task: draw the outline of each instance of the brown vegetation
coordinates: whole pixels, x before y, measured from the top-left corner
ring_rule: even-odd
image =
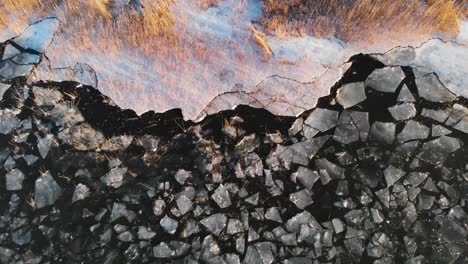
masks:
[[[380,38],[384,34],[388,36],[407,35],[407,37],[421,38],[430,37],[441,33],[452,36],[459,32],[460,22],[460,17],[466,13],[466,0],[416,0],[412,1],[400,0],[391,1],[387,0],[320,0],[316,1],[304,0],[265,0],[264,16],[261,23],[267,30],[274,33],[280,38],[292,34],[296,35],[309,34],[320,37],[337,37],[347,41],[374,41]]]

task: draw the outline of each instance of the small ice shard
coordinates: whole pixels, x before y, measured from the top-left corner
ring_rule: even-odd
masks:
[[[176,230],[177,232],[178,223],[177,221],[173,219],[166,215],[160,220],[160,224],[164,231],[170,234],[175,234]]]
[[[75,188],[72,199],[72,203],[73,203],[79,200],[83,200],[87,197],[88,197],[90,193],[89,189],[86,185],[79,183]]]
[[[35,181],[35,197],[34,201],[37,208],[41,208],[46,206],[53,205],[60,195],[62,191],[61,187],[57,184],[52,176],[49,171],[47,171]]]
[[[345,109],[353,106],[367,99],[365,92],[365,84],[362,82],[358,82],[356,83],[352,83],[346,84],[338,90],[336,98],[337,98],[338,103],[342,105]]]
[[[416,109],[412,103],[403,103],[405,104],[396,105],[388,109],[393,118],[397,121],[406,120],[412,118],[416,115]]]
[[[200,223],[204,226],[212,233],[217,236],[219,236],[225,227],[226,226],[227,218],[224,214],[220,213],[219,213],[212,215],[201,220]]]
[[[382,92],[394,93],[398,87],[405,77],[405,75],[400,66],[396,66],[394,67],[387,67],[379,69],[375,69],[368,77],[365,82],[366,86],[369,86],[375,90]]]
[[[11,191],[15,191],[20,190],[22,189],[23,181],[25,177],[24,173],[20,170],[15,168],[15,169],[12,170],[5,175],[6,181],[6,190]]]
[[[227,190],[223,184],[220,184],[211,197],[216,203],[220,208],[225,208],[230,206],[231,204],[231,202],[228,190]]]
[[[309,116],[305,121],[305,124],[322,132],[324,132],[332,128],[337,124],[339,112],[321,108],[315,108]]]

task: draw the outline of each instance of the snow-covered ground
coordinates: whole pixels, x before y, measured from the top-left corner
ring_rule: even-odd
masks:
[[[313,106],[316,98],[327,93],[329,88],[339,79],[343,70],[343,65],[350,56],[357,53],[383,53],[391,47],[389,43],[382,43],[370,47],[362,44],[345,43],[337,39],[321,39],[306,35],[302,37],[279,39],[273,36],[266,36],[267,43],[273,53],[273,57],[265,58],[262,48],[254,41],[252,27],[262,30],[256,22],[262,16],[262,2],[258,0],[225,0],[220,2],[219,6],[201,10],[190,0],[176,0],[172,7],[176,20],[177,28],[185,30],[180,34],[186,34],[202,43],[209,59],[203,60],[196,57],[191,57],[183,61],[169,62],[162,59],[140,54],[131,49],[120,49],[118,54],[97,49],[77,52],[63,52],[64,47],[69,37],[59,32],[46,52],[52,68],[74,67],[77,62],[89,64],[96,72],[99,81],[98,88],[113,99],[120,107],[133,109],[140,113],[150,110],[161,112],[173,108],[182,108],[185,117],[192,119],[203,116],[205,107],[217,95],[232,91],[242,91],[248,93],[248,97],[237,98],[235,92],[221,100],[216,109],[228,108],[240,103],[249,103],[256,92],[263,92],[254,99],[273,105],[267,109],[277,114],[298,114],[302,111]],[[456,42],[430,41],[417,50],[418,57],[411,63],[425,65],[436,71],[448,87],[467,96],[468,42],[468,22],[464,21]],[[42,68],[41,77],[56,79],[65,78],[64,75],[53,75]],[[393,40],[391,45],[405,46],[411,44],[417,46],[421,43],[408,43],[403,40]],[[0,31],[0,36],[10,36],[11,30],[5,29]],[[270,104],[275,98],[283,99],[281,103]],[[282,76],[286,79],[272,78],[268,76]],[[286,107],[288,103],[295,106],[291,108]],[[186,43],[190,46],[198,43]],[[295,81],[284,82],[288,79]],[[308,100],[299,100],[304,97]]]

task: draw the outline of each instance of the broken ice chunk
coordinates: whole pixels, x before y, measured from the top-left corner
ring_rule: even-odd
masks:
[[[226,226],[227,218],[224,214],[220,213],[219,213],[212,215],[201,220],[200,223],[204,226],[212,233],[217,236],[219,236],[225,227]]]
[[[134,219],[136,217],[136,213],[131,210],[127,209],[125,204],[124,203],[120,203],[114,202],[113,205],[110,217],[110,222],[113,222],[117,220],[122,217],[126,218],[129,223],[131,223]]]
[[[344,111],[340,115],[339,119],[338,124],[335,130],[335,135],[334,133],[333,139],[344,144],[348,144],[359,140],[359,136],[360,132],[358,128],[352,119],[350,112]]]
[[[139,226],[138,229],[138,239],[145,240],[149,240],[153,238],[153,237],[157,234],[150,229],[152,228],[148,228],[144,226]]]
[[[176,201],[177,206],[181,214],[184,215],[192,210],[192,202],[187,196],[183,195],[181,195]]]
[[[50,134],[40,139],[38,142],[37,146],[40,154],[43,157],[41,158],[46,158],[52,143],[53,138],[54,137]]]
[[[304,166],[308,165],[310,159],[318,152],[325,142],[327,142],[330,137],[329,135],[319,137],[315,138],[294,144],[290,146],[280,154],[280,158],[284,163],[285,168],[289,168],[291,163],[299,164]]]
[[[401,68],[397,66],[395,67],[387,67],[379,69],[375,69],[368,77],[365,82],[366,86],[369,86],[375,90],[382,92],[394,93],[398,87],[405,77],[405,75]]]
[[[178,226],[178,222],[175,220],[166,215],[160,220],[160,224],[163,230],[168,233],[170,234],[174,234],[176,231]]]
[[[249,203],[253,205],[257,205],[259,200],[259,193],[257,192],[246,199],[244,200],[248,203]]]
[[[75,188],[72,199],[72,203],[76,202],[76,201],[85,199],[90,193],[89,189],[86,185],[79,183]]]
[[[394,123],[390,123],[375,121],[372,125],[370,135],[370,139],[380,143],[387,144],[392,144],[395,136],[396,125]]]
[[[227,228],[227,233],[230,234],[236,234],[242,232],[244,228],[242,222],[237,219],[231,218],[228,223]]]
[[[334,218],[333,220],[332,218],[332,222],[335,233],[338,234],[344,231],[344,226],[343,222],[339,219],[338,218]]]
[[[399,95],[397,99],[398,102],[414,102],[415,100],[414,96],[412,94],[406,85],[407,84],[403,84],[402,88]]]
[[[460,143],[457,139],[450,137],[442,136],[438,138],[428,142],[424,143],[417,157],[422,160],[431,164],[435,165],[439,165],[444,163],[447,156],[461,147]]]
[[[231,206],[232,203],[231,202],[228,190],[227,190],[223,184],[220,184],[211,197],[216,203],[220,208],[225,208]]]
[[[8,109],[0,109],[0,134],[2,134],[6,135],[10,133],[20,125],[20,120],[17,118],[15,113]]]
[[[107,186],[115,188],[119,188],[123,183],[124,175],[127,173],[128,169],[124,167],[124,168],[117,167],[119,168],[114,168],[109,171],[105,176],[101,177],[101,181],[107,185]]]
[[[290,196],[289,200],[296,205],[299,209],[303,210],[304,209],[309,205],[313,203],[311,196],[312,195],[309,190],[305,189],[294,193],[291,193]]]
[[[165,207],[165,202],[163,200],[159,199],[158,199],[154,201],[153,210],[154,214],[158,216],[163,214]]]
[[[430,129],[426,126],[418,122],[411,120],[409,120],[402,131],[397,137],[398,141],[402,143],[410,140],[419,139],[424,139],[428,137],[429,135]]]
[[[412,172],[408,175],[407,179],[410,184],[415,187],[422,183],[428,176],[428,173],[418,172]]]
[[[274,207],[268,208],[265,214],[265,218],[270,220],[275,221],[279,223],[281,223],[283,222],[280,214],[278,208]]]
[[[406,120],[412,118],[416,115],[416,109],[412,103],[405,103],[403,104],[402,104],[391,107],[388,109],[393,118],[397,121]]]
[[[185,181],[188,179],[192,176],[190,171],[186,171],[182,169],[179,169],[175,175],[176,176],[174,176],[176,180],[179,184],[184,185]]]
[[[47,171],[35,181],[35,197],[34,201],[37,208],[41,208],[46,206],[53,205],[60,195],[62,191],[61,187],[57,184],[52,176],[49,171]]]
[[[59,20],[56,18],[48,18],[35,23],[31,24],[21,35],[11,40],[24,49],[28,49],[38,53],[43,53],[52,40],[55,32],[58,28],[59,24]],[[10,58],[20,53],[20,51],[12,47],[4,51],[3,58],[4,59]]]
[[[32,237],[32,228],[29,226],[23,226],[13,231],[11,235],[11,238],[14,243],[20,246],[24,245],[30,242]]]
[[[305,187],[310,190],[313,186],[315,183],[320,177],[317,172],[311,170],[305,167],[299,166],[298,170],[294,173],[294,178],[295,178]]]
[[[415,80],[419,95],[425,99],[432,102],[442,103],[449,102],[455,99],[456,96],[451,92],[440,82],[438,78],[435,74],[432,73]]]
[[[331,180],[337,180],[344,179],[345,177],[345,169],[340,167],[324,158],[316,160],[316,164],[317,166],[320,170],[320,174],[322,175],[322,170],[326,171],[327,175],[329,176]]]
[[[11,191],[15,191],[20,190],[22,189],[23,181],[25,177],[25,176],[21,170],[17,169],[13,169],[5,175],[6,181],[6,190]]]
[[[448,217],[446,217],[441,225],[441,226],[438,231],[438,232],[444,240],[448,242],[465,241],[465,237],[468,235],[468,231],[467,228],[462,226],[457,223],[452,219]]]
[[[405,172],[397,168],[392,165],[391,165],[385,169],[384,172],[385,179],[388,187],[391,186],[401,178],[405,173]]]
[[[433,137],[437,137],[450,134],[451,132],[450,130],[440,125],[433,125],[432,128],[432,135]]]
[[[342,105],[345,109],[353,106],[363,101],[367,98],[365,92],[365,84],[362,82],[358,82],[356,83],[350,83],[345,85],[338,90],[336,98],[337,98],[338,103]]]
[[[288,131],[288,132],[290,136],[294,136],[300,132],[302,130],[304,121],[302,118],[297,118],[291,127]],[[1,96],[0,98],[1,100]]]
[[[315,108],[309,116],[305,121],[305,124],[322,132],[326,131],[332,128],[337,124],[338,120],[338,116],[339,112],[321,108]]]

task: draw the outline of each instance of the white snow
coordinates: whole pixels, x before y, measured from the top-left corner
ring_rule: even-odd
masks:
[[[451,41],[445,42],[436,38],[425,43],[420,47],[416,49],[416,58],[413,65],[423,66],[431,68],[437,74],[444,85],[452,91],[465,96],[468,97],[468,47]]]
[[[281,60],[296,61],[303,58],[317,61],[324,66],[330,66],[337,62],[337,60],[342,58],[344,54],[344,47],[337,39],[319,39],[307,35],[301,38],[297,37],[283,40],[272,38],[268,42],[270,47],[273,51],[276,58]]]
[[[462,20],[461,26],[460,33],[457,39],[458,42],[462,44],[468,45],[468,20],[464,20],[463,22]]]

